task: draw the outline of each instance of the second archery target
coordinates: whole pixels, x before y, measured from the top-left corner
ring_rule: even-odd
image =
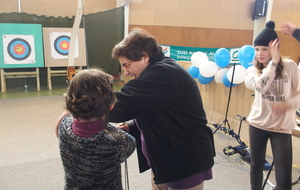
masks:
[[[50,35],[51,53],[52,58],[55,59],[68,59],[69,50],[70,40],[71,33],[69,32],[52,32]],[[77,58],[79,57],[78,44],[78,38],[76,38],[75,49],[74,55],[76,59]]]
[[[68,59],[70,42],[70,38],[72,30],[72,28],[60,28],[44,27],[43,30],[44,50],[45,62],[45,66],[48,67],[64,67],[68,66]],[[81,28],[78,31],[78,35],[77,35],[75,43],[74,58],[75,58],[74,63],[75,66],[86,66],[86,47],[84,35],[84,30],[85,29]]]
[[[68,55],[69,51],[70,37],[65,35],[64,35],[57,37],[55,40],[53,45],[56,52],[62,55]]]

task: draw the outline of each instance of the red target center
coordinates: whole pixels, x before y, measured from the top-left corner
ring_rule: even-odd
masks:
[[[69,48],[69,42],[67,41],[62,41],[60,44],[60,48],[63,50],[68,50]]]
[[[16,44],[14,47],[14,53],[18,55],[20,55],[24,54],[25,50],[25,47],[21,44]]]

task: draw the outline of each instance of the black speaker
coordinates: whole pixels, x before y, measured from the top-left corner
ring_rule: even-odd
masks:
[[[264,17],[266,15],[267,5],[267,0],[256,0],[254,4],[254,8],[252,18],[252,20],[257,19],[260,17]]]

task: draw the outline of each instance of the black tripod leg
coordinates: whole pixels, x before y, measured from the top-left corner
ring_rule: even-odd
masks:
[[[292,183],[292,186],[297,184],[300,180],[300,175],[299,177],[296,181]]]
[[[223,120],[218,126],[219,127],[216,127],[215,131],[212,133],[214,134],[218,131],[221,126],[227,122],[227,120]]]
[[[272,163],[267,175],[262,187],[262,190],[264,190],[265,186],[267,182],[271,172],[274,164],[274,161],[272,161]]]

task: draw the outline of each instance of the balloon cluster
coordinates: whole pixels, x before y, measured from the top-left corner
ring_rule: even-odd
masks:
[[[229,67],[229,63],[231,59],[230,52],[225,48],[221,48],[216,51],[214,55],[214,62],[209,60],[206,54],[199,51],[192,54],[191,59],[192,65],[188,69],[189,74],[194,78],[197,78],[201,84],[208,84],[214,80],[217,83],[223,83],[225,87],[235,86],[240,83],[245,82],[246,87],[251,90],[253,90],[249,80],[246,76],[247,69],[251,66],[254,59],[255,53],[254,46],[246,45],[241,47],[238,53],[238,59],[241,65],[237,65]]]

